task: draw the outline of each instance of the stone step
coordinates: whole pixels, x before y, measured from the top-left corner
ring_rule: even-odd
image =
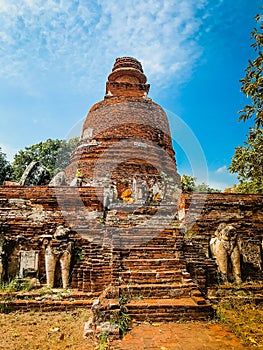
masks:
[[[16,311],[21,311],[25,312],[34,310],[37,311],[63,311],[72,310],[78,308],[90,308],[93,302],[93,298],[99,295],[99,293],[88,293],[80,292],[76,290],[71,290],[69,294],[64,292],[66,291],[57,289],[52,290],[48,290],[43,291],[15,292],[4,292],[0,293],[0,312],[6,313]]]
[[[165,283],[182,282],[182,275],[181,270],[174,271],[168,270],[158,271],[160,270],[133,270],[131,271],[125,271],[120,273],[120,277],[122,281],[127,283],[131,282],[140,284],[147,283]]]
[[[0,300],[34,300],[38,301],[47,300],[55,301],[68,300],[89,300],[99,295],[101,292],[93,293],[82,292],[76,289],[70,289],[68,292],[63,289],[59,288],[54,288],[52,289],[47,287],[46,289],[39,289],[31,291],[25,292],[27,291],[7,292],[0,292]]]
[[[136,259],[141,260],[142,258],[147,259],[173,259],[178,258],[179,253],[176,247],[168,249],[165,247],[155,247],[157,246],[151,247],[145,247],[135,246],[131,248],[130,247],[129,255],[129,259]]]
[[[169,268],[174,269],[179,269],[179,268],[183,269],[185,266],[184,262],[183,264],[180,259],[173,258],[169,259],[170,258],[159,259],[141,258],[140,260],[136,259],[132,259],[128,258],[129,259],[123,259],[122,262],[122,267],[125,268],[129,268],[133,270],[151,270],[156,269],[160,270]]]
[[[189,297],[196,293],[195,297],[199,297],[199,291],[198,291],[195,283],[174,283],[170,284],[154,283],[150,283],[148,284],[126,284],[120,286],[120,295],[124,295],[129,299],[152,299],[158,298],[163,299]]]
[[[121,241],[123,243],[127,242],[126,241],[130,243],[134,242],[137,246],[140,245],[144,246],[151,245],[156,245],[163,244],[171,246],[175,245],[175,241],[180,241],[180,239],[176,237],[168,235],[169,236],[161,235],[163,236],[158,236],[154,234],[154,232],[150,233],[138,232],[131,232],[130,234],[126,234],[126,235],[122,234],[115,238]]]
[[[29,312],[30,311],[41,311],[45,312],[52,311],[64,311],[73,310],[79,308],[91,308],[93,300],[82,300],[84,299],[76,300],[62,300],[58,301],[50,300],[39,300],[30,299],[26,300],[14,300],[6,301],[0,300],[0,312],[7,313],[17,311]]]
[[[153,299],[137,300],[132,300],[126,304],[127,310],[128,308],[128,313],[132,320],[134,320],[142,322],[146,321],[151,322],[170,322],[183,321],[202,320],[206,320],[213,317],[213,311],[211,305],[205,301],[201,305],[196,303],[191,297],[183,297],[185,298],[173,299]]]

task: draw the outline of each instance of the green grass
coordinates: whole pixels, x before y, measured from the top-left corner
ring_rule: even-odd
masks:
[[[7,282],[1,282],[0,285],[0,292],[7,292],[28,291],[32,289],[32,285],[28,282],[29,281],[23,280],[14,279]]]

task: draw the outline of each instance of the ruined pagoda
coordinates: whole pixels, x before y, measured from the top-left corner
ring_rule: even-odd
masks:
[[[66,171],[56,175],[48,185],[24,182],[0,186],[0,282],[15,279],[33,279],[38,284],[46,284],[51,288],[68,287],[73,290],[67,300],[34,299],[28,300],[28,294],[19,295],[23,300],[14,298],[0,301],[0,305],[4,310],[65,309],[88,306],[99,295],[98,312],[106,317],[112,312],[121,311],[124,305],[131,319],[142,321],[171,321],[205,319],[212,315],[212,308],[205,298],[218,281],[218,260],[223,250],[221,269],[222,278],[237,282],[249,280],[262,281],[262,234],[263,230],[262,205],[262,195],[222,193],[181,193],[180,185],[167,117],[163,109],[148,97],[149,86],[140,63],[135,58],[125,57],[117,59],[107,81],[105,99],[92,107],[84,123],[80,138]],[[215,246],[222,248],[214,259]]]
[[[146,192],[156,183],[156,190],[164,191],[164,181],[170,178],[174,185],[179,187],[180,179],[176,169],[176,165],[168,121],[166,114],[162,108],[148,97],[150,85],[146,83],[147,79],[144,73],[140,62],[130,57],[117,58],[106,84],[106,93],[104,99],[93,106],[90,110],[84,123],[80,140],[73,154],[71,163],[67,170],[68,183],[77,175],[83,179],[85,185],[93,186],[110,183],[116,187],[116,198],[125,199],[125,189],[127,197],[129,193],[133,201],[140,199],[136,193],[136,182],[143,182]],[[158,196],[157,191],[154,195]]]
[[[79,222],[75,210],[72,216],[76,231],[86,239],[84,259],[75,269],[78,273],[78,288],[91,293],[103,292],[107,310],[118,307],[118,301],[122,296],[128,301],[127,306],[132,317],[142,321],[146,318],[155,320],[204,319],[210,314],[210,307],[203,298],[198,285],[194,283],[186,269],[186,263],[183,252],[183,237],[179,229],[177,204],[180,192],[180,178],[177,172],[175,158],[167,116],[163,109],[148,97],[149,86],[141,65],[136,59],[129,57],[117,58],[107,82],[105,98],[91,108],[84,123],[80,139],[72,156],[72,160],[66,171],[68,181],[82,186],[103,189],[103,215],[97,224],[90,224],[85,218]],[[132,299],[142,298],[149,301],[136,303]]]

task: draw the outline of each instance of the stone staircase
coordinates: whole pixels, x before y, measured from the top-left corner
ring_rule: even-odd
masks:
[[[212,308],[202,295],[197,284],[191,279],[190,275],[186,270],[186,265],[181,248],[183,243],[183,239],[178,229],[166,229],[150,240],[138,246],[134,246],[120,251],[120,261],[115,265],[113,273],[116,279],[114,285],[118,285],[118,298],[110,299],[106,306],[110,309],[113,308],[116,310],[119,301],[125,302],[128,313],[132,320],[141,321],[159,322],[201,320],[206,320],[212,316]]]
[[[178,226],[178,220],[174,211],[174,206],[150,207],[125,207],[115,206],[106,214],[104,231],[101,237],[101,246],[96,246],[94,240],[90,246],[85,257],[85,262],[89,271],[88,276],[90,287],[87,291],[101,291],[100,295],[94,302],[91,308],[93,315],[89,323],[90,331],[98,330],[102,331],[105,325],[111,325],[113,320],[119,317],[119,321],[128,316],[133,320],[140,322],[146,321],[153,322],[170,322],[200,320],[206,320],[213,316],[212,306],[204,299],[197,283],[194,282],[186,268],[187,264],[184,254],[184,239]],[[155,214],[157,209],[159,210],[159,215]]]
[[[32,311],[40,311],[44,312],[55,311],[66,311],[73,310],[79,308],[91,308],[93,302],[93,298],[95,297],[94,293],[90,293],[82,292],[73,289],[66,291],[63,289],[50,289],[43,287],[42,289],[38,289],[26,292],[25,291],[15,292],[0,292],[0,313],[7,313],[17,311],[21,311],[25,312]]]

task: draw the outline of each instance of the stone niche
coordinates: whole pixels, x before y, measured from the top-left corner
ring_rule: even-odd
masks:
[[[39,266],[39,252],[35,251],[27,251],[24,250],[20,251],[20,261],[19,274],[19,278],[32,277],[36,277],[38,276]]]

